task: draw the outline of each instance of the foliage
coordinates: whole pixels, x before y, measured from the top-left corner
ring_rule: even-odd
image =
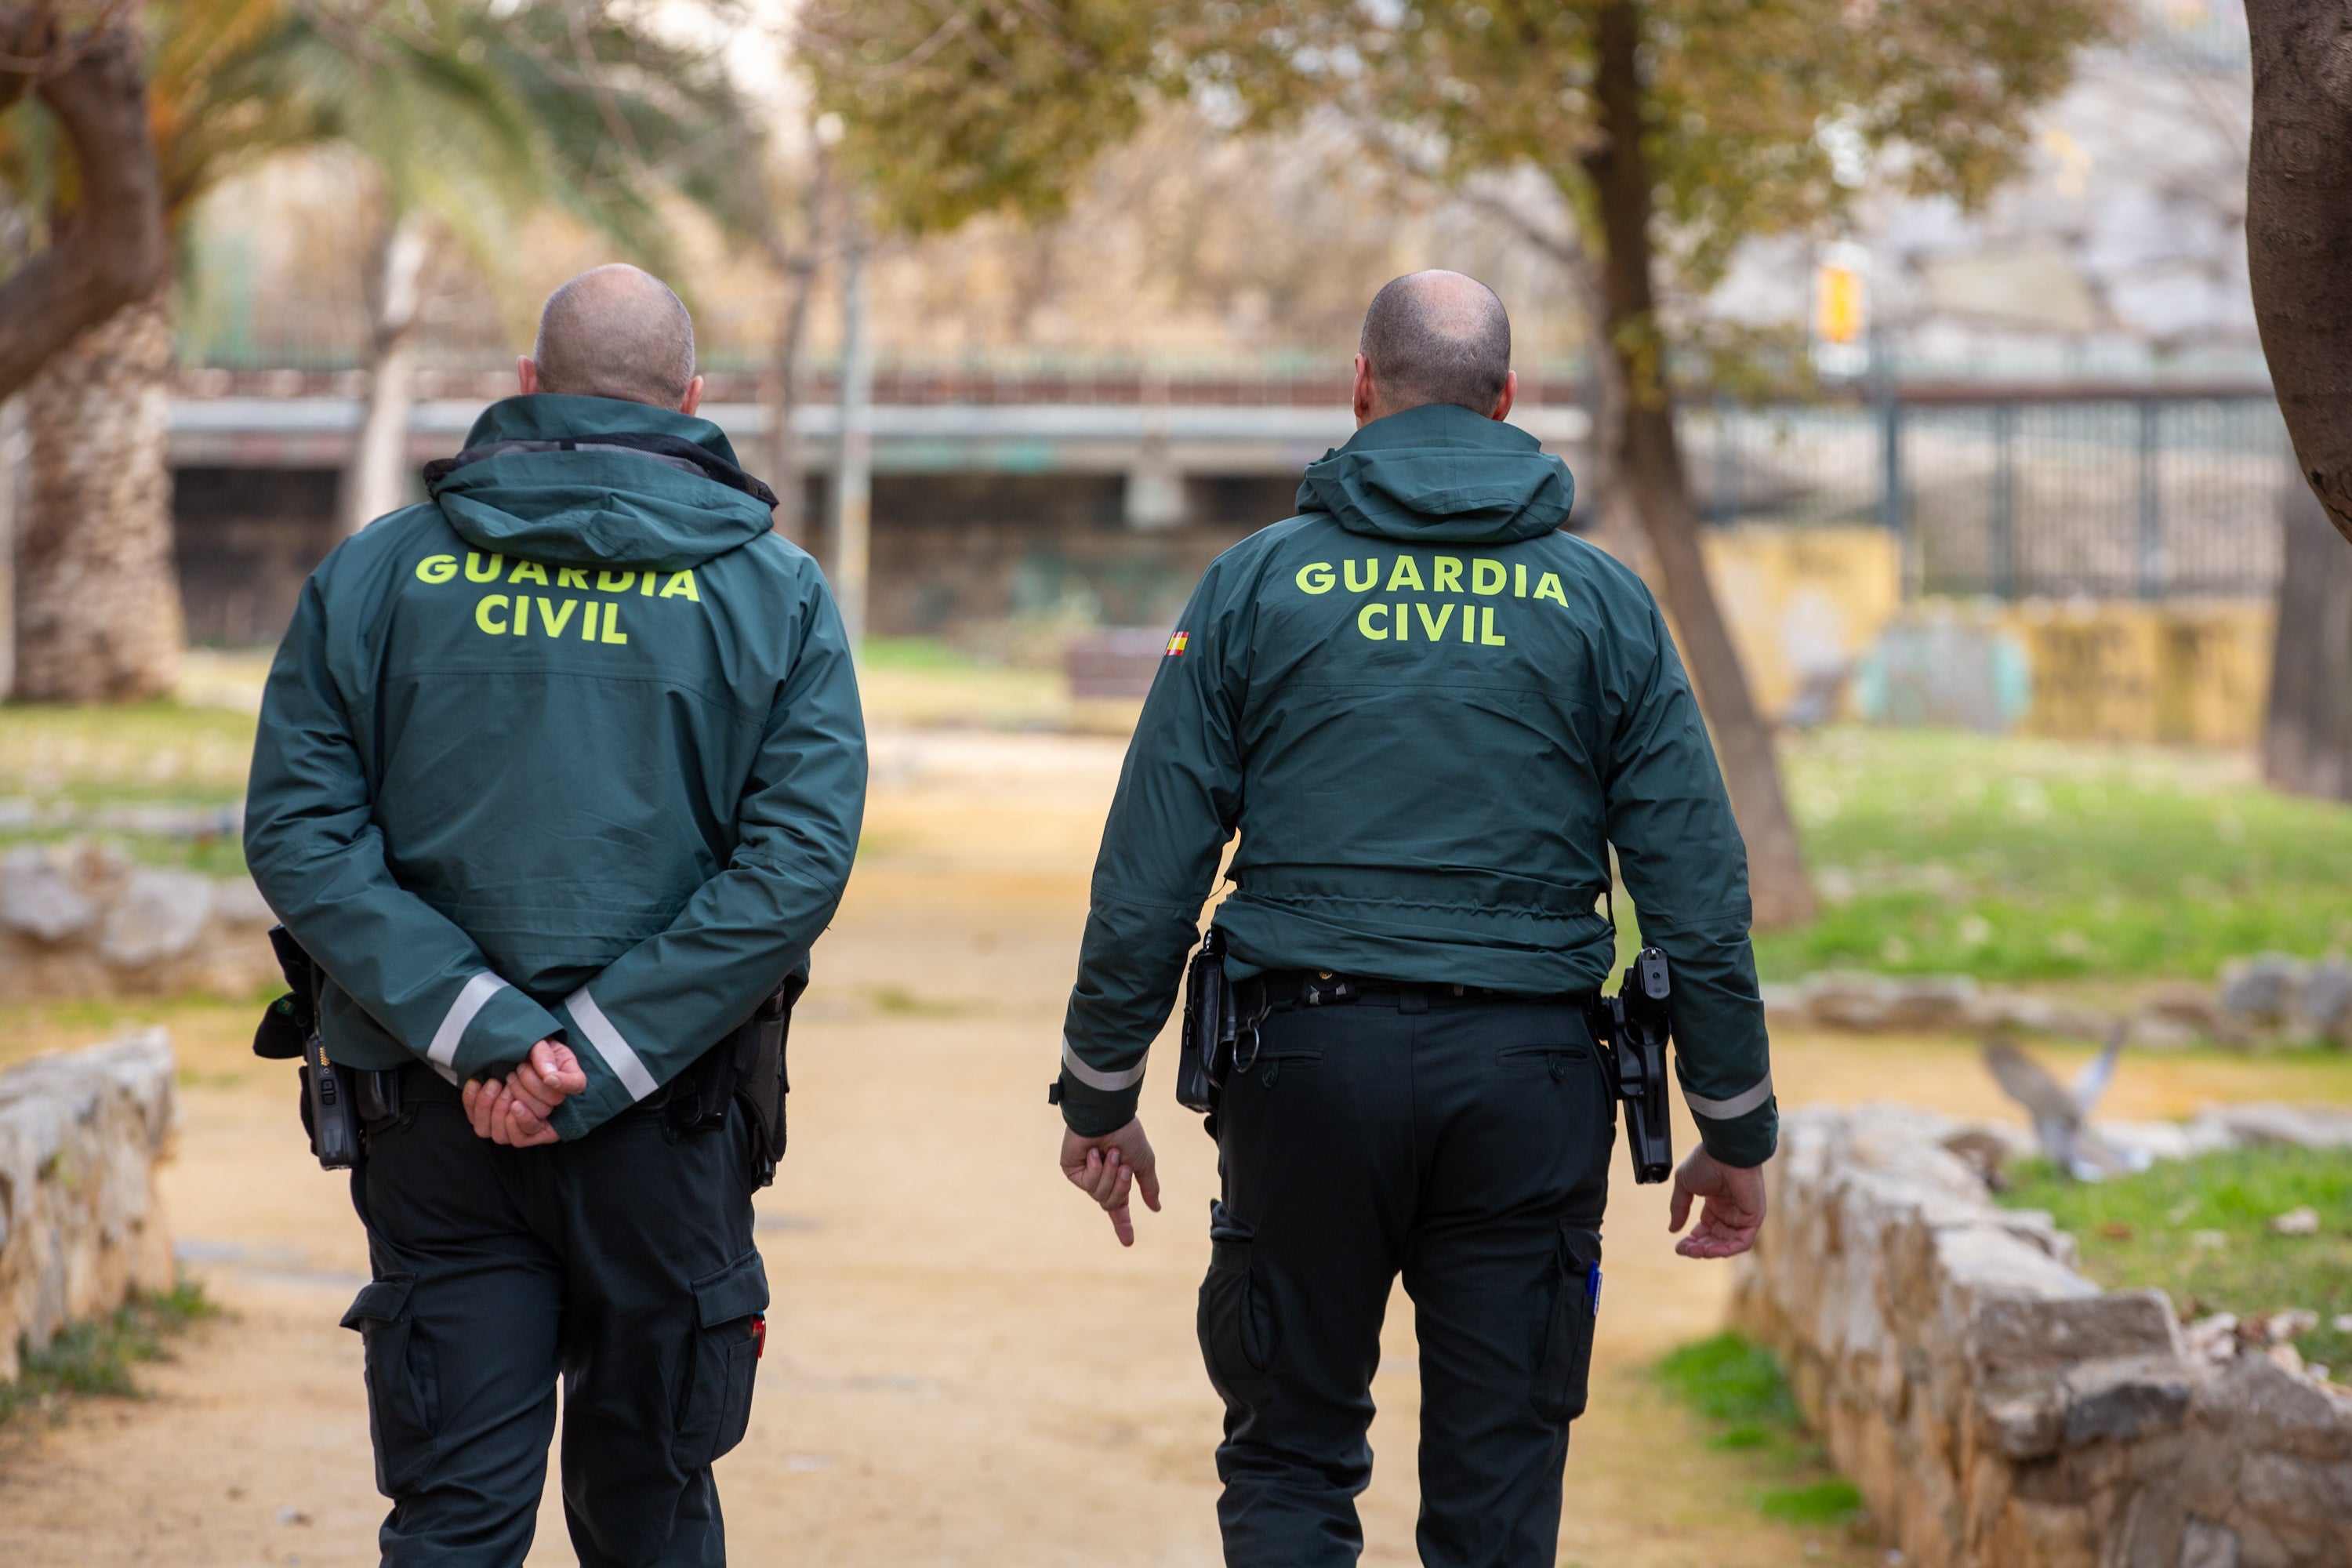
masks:
[[[2107,26],[2111,0],[1646,0],[1633,8],[1643,46],[1645,113],[1662,247],[1685,286],[1701,290],[1719,278],[1736,246],[1750,236],[1834,226],[1875,165],[1907,190],[1979,201],[2014,168],[2030,138],[2025,114],[2064,86],[2074,53]],[[1434,0],[1375,9],[1352,0],[1226,0],[1199,8],[1179,43],[1195,81],[1227,89],[1261,121],[1327,104],[1390,131],[1428,172],[1456,184],[1487,174],[1532,168],[1554,185],[1590,246],[1601,247],[1596,196],[1586,162],[1603,141],[1596,84],[1596,24],[1612,1]]]
[[[1144,84],[1171,8],[1147,0],[811,0],[800,8],[799,58],[809,71],[817,105],[844,121],[843,163],[868,194],[874,220],[886,229],[911,235],[951,230],[980,213],[1008,208],[1032,216],[1052,216],[1098,152],[1134,134],[1142,122]]]
[[[2279,1147],[2227,1151],[2190,1160],[2160,1162],[2144,1173],[2090,1184],[2064,1180],[2044,1161],[2021,1166],[2001,1201],[2010,1206],[2045,1210],[2078,1240],[2084,1273],[2108,1289],[2156,1287],[2168,1292],[2176,1307],[2196,1317],[2226,1310],[2245,1317],[2294,1307],[2318,1312],[2319,1326],[2294,1342],[2305,1358],[2342,1370],[2352,1364],[2352,1333],[2334,1325],[2339,1316],[2352,1312],[2352,1151]],[[2322,1226],[2316,1235],[2280,1235],[2269,1228],[2272,1218],[2305,1205],[2318,1212]]]
[[[1824,968],[1864,968],[1897,973],[1965,973],[2004,982],[2097,975],[2172,975],[2210,980],[2226,959],[2273,948],[2308,956],[2352,944],[2352,808],[2273,794],[2249,782],[2234,761],[2185,752],[1913,731],[1833,729],[1795,742],[1785,757],[1793,805],[1815,860],[1824,910],[1811,926],[1758,937],[1759,965],[1768,979],[1790,979]]]
[[[197,1282],[183,1279],[171,1291],[152,1293],[128,1303],[105,1319],[69,1323],[43,1350],[24,1352],[16,1381],[0,1384],[0,1424],[27,1410],[53,1408],[68,1395],[141,1396],[131,1374],[133,1364],[164,1358],[166,1338],[218,1311]]]
[[[657,258],[666,244],[656,199],[673,189],[728,217],[734,210],[740,110],[712,53],[675,41],[637,12],[598,0],[147,0],[151,117],[168,217],[175,221],[220,181],[278,152],[337,142],[358,150],[382,171],[393,209],[430,208],[479,257],[497,257],[503,218],[551,200],[635,254]],[[45,211],[70,179],[42,115],[28,105],[0,118],[0,174],[28,211]]]
[[[1728,1331],[1671,1351],[1654,1368],[1660,1384],[1705,1419],[1721,1426],[1709,1447],[1755,1453],[1758,1474],[1772,1479],[1755,1493],[1755,1504],[1765,1516],[1789,1524],[1822,1526],[1861,1523],[1862,1499],[1850,1480],[1822,1472],[1825,1462],[1819,1447],[1806,1439],[1798,1409],[1775,1355],[1768,1349]]]

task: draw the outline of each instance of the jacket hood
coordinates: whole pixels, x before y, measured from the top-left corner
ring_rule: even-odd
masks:
[[[1301,512],[1328,511],[1350,531],[1415,542],[1505,542],[1539,536],[1566,523],[1573,502],[1573,479],[1565,463],[1524,431],[1455,405],[1433,403],[1367,423],[1350,440],[1308,467],[1297,500]]]
[[[493,404],[476,420],[461,454],[425,466],[426,489],[456,531],[470,543],[487,550],[558,564],[685,569],[739,547],[771,529],[774,495],[740,468],[724,434],[711,422],[645,404],[606,398],[541,394],[510,397]]]

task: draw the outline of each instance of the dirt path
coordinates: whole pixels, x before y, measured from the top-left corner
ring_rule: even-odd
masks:
[[[719,1468],[736,1561],[749,1564],[1209,1564],[1216,1562],[1212,1457],[1218,1413],[1192,1342],[1192,1298],[1204,1265],[1213,1151],[1155,1076],[1146,1111],[1161,1150],[1170,1202],[1127,1253],[1052,1168],[1057,1121],[1044,1102],[1096,837],[1120,753],[1117,742],[925,734],[880,738],[866,853],[793,1036],[793,1148],[776,1186],[761,1195],[759,1240],[777,1297],[751,1436]],[[0,1440],[0,1561],[15,1568],[369,1563],[383,1504],[373,1489],[356,1337],[333,1326],[365,1274],[364,1247],[341,1183],[310,1164],[292,1121],[290,1074],[247,1056],[245,1010],[194,1005],[173,1013],[184,1066],[184,1133],[167,1193],[185,1256],[231,1315],[195,1330],[173,1363],[143,1371],[152,1401],[94,1401]],[[1621,1184],[1610,1217],[1611,1278],[1592,1414],[1577,1426],[1562,1562],[1633,1568],[1757,1568],[1875,1562],[1878,1554],[1839,1535],[1769,1524],[1748,1501],[1759,1480],[1748,1457],[1716,1452],[1642,1370],[1661,1352],[1718,1325],[1728,1270],[1673,1258],[1657,1192]],[[1779,1044],[1784,1099],[1909,1098],[1970,1110],[1997,1109],[1966,1042],[1902,1047],[1802,1037]],[[1380,1470],[1364,1504],[1371,1562],[1412,1562],[1415,1397],[1410,1304],[1399,1296],[1390,1320],[1374,1436]],[[2187,1061],[2133,1064],[2116,1091],[2126,1114],[2168,1113],[2221,1095],[2347,1094],[2346,1075],[2325,1068]],[[570,1563],[558,1510],[547,1507],[532,1564]],[[95,1038],[101,1018],[54,1025]]]

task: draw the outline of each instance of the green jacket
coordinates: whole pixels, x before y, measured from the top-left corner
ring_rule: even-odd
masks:
[[[383,517],[334,550],[310,579],[267,685],[248,792],[246,857],[263,896],[330,979],[322,1010],[325,1050],[337,1063],[378,1069],[422,1057],[452,1079],[504,1072],[543,1037],[572,1043],[591,1080],[556,1113],[557,1131],[575,1138],[650,1094],[746,1017],[806,956],[838,903],[857,842],[866,774],[862,715],[844,629],[814,562],[771,531],[770,498],[711,423],[651,406],[596,397],[511,397],[485,410],[460,457],[427,469],[432,501]]]
[[[1613,965],[1613,934],[1594,906],[1609,884],[1612,845],[1647,939],[1670,955],[1679,1075],[1709,1150],[1742,1166],[1769,1158],[1777,1139],[1764,1019],[1751,956],[1745,852],[1694,698],[1654,601],[1638,577],[1601,551],[1559,531],[1571,509],[1572,478],[1527,434],[1452,405],[1431,405],[1375,421],[1307,470],[1297,517],[1257,532],[1210,565],[1172,636],[1129,752],[1097,863],[1077,980],[1067,1012],[1060,1094],[1067,1124],[1084,1135],[1111,1131],[1135,1113],[1147,1049],[1167,1018],[1224,844],[1238,831],[1231,893],[1217,911],[1234,977],[1294,967],[1542,994],[1597,988]]]

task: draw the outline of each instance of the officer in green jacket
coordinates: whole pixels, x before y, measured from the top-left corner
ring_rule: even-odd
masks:
[[[798,973],[840,899],[858,836],[866,772],[861,712],[844,628],[813,560],[772,531],[772,496],[700,417],[691,323],[674,293],[635,268],[590,271],[551,298],[516,396],[486,410],[459,455],[427,468],[428,501],[383,517],[339,546],[311,576],[268,681],[251,777],[245,849],[260,890],[325,977],[318,1013],[326,1057],[363,1089],[364,1153],[352,1178],[374,1276],[343,1320],[362,1333],[378,1486],[394,1502],[379,1535],[384,1563],[512,1567],[529,1551],[562,1380],[562,1489],[572,1546],[585,1568],[723,1563],[725,1547],[710,1464],[743,1436],[769,1298],[749,1201],[771,1166],[726,1041]]]
[[[1244,1017],[1265,1015],[1225,1079],[1215,1121],[1222,1181],[1197,1327],[1225,1414],[1220,1516],[1228,1563],[1287,1568],[1355,1562],[1381,1321],[1398,1273],[1416,1303],[1422,1410],[1420,1553],[1426,1564],[1532,1567],[1555,1562],[1568,1426],[1582,1411],[1600,1290],[1601,1227],[1615,1120],[1583,1008],[1613,963],[1613,931],[1595,907],[1610,885],[1612,846],[1647,940],[1669,954],[1679,1078],[1704,1142],[1676,1173],[1673,1227],[1706,1201],[1683,1254],[1715,1258],[1745,1250],[1764,1217],[1760,1172],[1777,1136],[1742,845],[1695,700],[1655,604],[1635,574],[1567,532],[1571,476],[1506,418],[1515,394],[1507,316],[1491,290],[1455,273],[1397,279],[1370,307],[1356,366],[1356,437],[1307,469],[1297,517],[1257,532],[1210,566],[1171,637],[1130,747],[1098,856],[1055,1096],[1067,1123],[1060,1163],[1131,1244],[1130,1189],[1158,1208],[1156,1170],[1136,1110],[1147,1049],[1165,1022],[1226,841],[1239,835],[1216,924]]]

